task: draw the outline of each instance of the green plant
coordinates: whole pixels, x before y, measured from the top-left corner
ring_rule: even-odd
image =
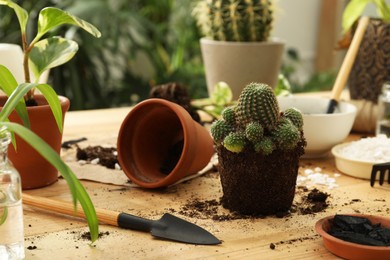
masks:
[[[272,28],[273,16],[273,5],[271,0],[201,0],[194,6],[193,14],[197,20],[197,23],[200,29],[205,36],[215,40],[226,41],[242,41],[246,42],[251,41],[266,41],[270,34]]]
[[[211,133],[217,145],[222,145],[228,150],[235,153],[239,153],[248,145],[252,145],[255,151],[267,155],[276,149],[286,150],[293,149],[302,139],[303,116],[296,108],[289,108],[284,113],[280,112],[276,97],[272,88],[265,84],[255,83],[251,83],[244,88],[238,100],[237,104],[232,107],[228,108],[228,112],[223,113],[222,119],[215,121],[211,127]]]
[[[390,22],[390,4],[386,3],[386,0],[350,0],[345,9],[343,13],[342,22],[342,27],[344,33],[348,31],[357,20],[363,13],[368,4],[374,4],[376,8],[378,16],[385,22]]]
[[[70,14],[59,9],[50,7],[44,8],[39,12],[37,34],[29,43],[27,38],[28,18],[29,17],[27,11],[12,1],[8,0],[0,0],[0,5],[5,5],[14,10],[19,22],[21,33],[22,45],[24,53],[24,60],[23,64],[25,76],[25,82],[18,85],[12,73],[4,66],[0,64],[0,87],[6,94],[8,98],[0,113],[0,126],[5,126],[11,133],[15,133],[27,142],[35,149],[47,160],[58,169],[68,184],[73,198],[75,209],[79,201],[86,215],[91,234],[91,240],[94,241],[98,238],[98,223],[95,210],[91,200],[86,191],[72,171],[61,159],[59,155],[46,143],[29,129],[29,120],[26,108],[26,103],[33,104],[35,90],[37,89],[41,92],[48,102],[55,118],[59,129],[62,131],[62,114],[60,102],[55,91],[47,84],[37,84],[38,80],[41,74],[47,70],[65,63],[71,59],[77,51],[78,47],[76,42],[58,36],[42,39],[50,30],[64,24],[68,24],[78,26],[96,37],[100,37],[100,32],[92,25]],[[23,122],[24,126],[9,121],[8,117],[13,110],[16,110]],[[31,83],[30,68],[35,77],[35,82]],[[14,137],[13,136],[13,143],[17,148]]]

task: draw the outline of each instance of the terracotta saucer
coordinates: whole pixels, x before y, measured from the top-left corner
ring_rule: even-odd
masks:
[[[330,220],[334,218],[334,216],[329,216],[319,220],[315,225],[315,228],[318,234],[322,236],[324,245],[329,251],[338,256],[347,259],[390,259],[390,246],[373,246],[363,245],[355,243],[345,241],[337,238],[327,233],[330,228],[331,224]],[[390,228],[390,218],[385,218],[385,217],[369,215],[359,214],[349,214],[347,215],[362,217],[366,218],[374,224],[380,223],[384,227]]]

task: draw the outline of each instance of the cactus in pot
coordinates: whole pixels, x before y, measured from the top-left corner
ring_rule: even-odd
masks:
[[[267,84],[274,88],[277,83],[284,47],[284,43],[279,39],[270,37],[274,19],[274,1],[270,0],[198,0],[193,10],[194,17],[201,32],[204,36],[200,41],[203,59],[205,67],[206,77],[209,94],[211,94],[216,83],[223,81],[227,83],[231,88],[233,93],[233,99],[236,100],[242,91],[242,87],[251,82],[262,82]]]
[[[207,0],[203,1],[199,1],[194,10],[194,15],[198,18],[197,23],[202,32],[205,36],[215,40],[226,41],[242,41],[246,42],[251,41],[266,41],[270,34],[272,28],[273,16],[273,6],[272,1],[268,0]]]
[[[258,215],[274,214],[288,211],[292,204],[295,193],[295,187],[299,164],[299,157],[304,154],[304,148],[306,144],[302,128],[303,124],[303,117],[299,110],[292,108],[280,112],[277,100],[272,88],[265,84],[251,83],[244,88],[235,106],[225,109],[220,120],[214,122],[211,127],[211,131],[219,157],[221,180],[223,191],[222,202],[225,208],[245,214]]]

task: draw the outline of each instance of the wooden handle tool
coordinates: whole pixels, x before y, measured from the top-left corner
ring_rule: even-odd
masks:
[[[369,23],[369,18],[365,16],[360,18],[357,28],[355,32],[350,46],[347,52],[339,71],[333,87],[331,95],[331,99],[327,109],[327,113],[333,113],[335,108],[336,107],[342,91],[343,90],[350,73],[363,37],[367,27]]]

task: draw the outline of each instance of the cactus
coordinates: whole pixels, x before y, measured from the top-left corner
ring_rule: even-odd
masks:
[[[235,124],[235,119],[236,121],[235,117],[234,108],[233,106],[225,108],[222,112],[221,115],[224,120],[230,124]]]
[[[213,138],[216,142],[222,142],[228,134],[234,130],[234,129],[227,121],[223,120],[218,120],[213,123],[210,130]]]
[[[267,84],[251,83],[244,88],[235,107],[228,107],[223,110],[221,119],[213,123],[211,127],[211,133],[216,144],[224,146],[228,150],[235,153],[242,152],[246,146],[251,145],[254,151],[266,155],[270,155],[275,149],[286,150],[295,148],[300,141],[304,141],[302,126],[303,126],[303,118],[301,112],[295,108],[286,109],[283,113],[279,112],[279,108],[276,97],[272,89]]]
[[[284,111],[284,116],[290,120],[299,130],[301,130],[303,126],[303,118],[301,113],[298,109],[294,108],[289,108]]]
[[[244,42],[255,41],[266,41],[270,34],[272,28],[273,16],[273,6],[271,0],[201,0],[196,5],[193,11],[193,14],[197,20],[197,24],[204,35],[215,40],[226,41],[240,41]]]
[[[254,144],[254,148],[256,152],[260,152],[265,155],[268,155],[272,153],[274,149],[274,143],[273,143],[271,138],[270,137],[266,137],[264,138],[258,142]]]
[[[253,143],[259,142],[263,136],[264,130],[262,126],[257,122],[251,122],[246,126],[245,133],[246,138]]]
[[[290,149],[294,148],[296,144],[297,144],[301,137],[300,133],[296,126],[289,120],[287,120],[282,123],[278,124],[278,126],[272,134],[273,138],[273,140],[277,143],[279,148],[283,149]]]
[[[274,129],[276,125],[279,117],[279,108],[276,97],[273,91],[273,89],[266,84],[251,83],[245,87],[240,95],[236,109],[236,118],[238,122],[242,125],[246,125],[251,122],[257,122],[261,124],[264,128],[269,130]]]
[[[240,132],[231,132],[230,134],[226,136],[223,142],[223,144],[227,150],[231,151],[232,152],[237,153],[241,152],[244,148],[246,143],[246,141],[244,133]]]

